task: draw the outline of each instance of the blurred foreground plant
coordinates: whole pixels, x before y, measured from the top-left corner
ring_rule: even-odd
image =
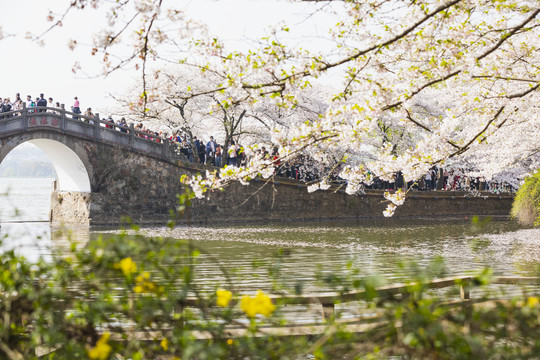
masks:
[[[386,293],[379,278],[366,277],[351,262],[342,276],[338,272],[321,274],[323,289],[335,291],[337,310],[351,293],[356,293],[351,306],[363,310],[363,316],[342,319],[340,311],[317,326],[291,326],[282,309],[303,297],[317,301],[318,297],[302,294],[299,286],[289,289],[280,281],[273,279],[278,297],[259,291],[251,296],[236,289],[226,271],[222,269],[220,283],[205,285],[197,277],[197,260],[204,250],[195,248],[190,242],[168,238],[142,236],[124,231],[83,245],[73,242],[69,248],[60,250],[48,261],[29,262],[14,251],[6,250],[0,256],[0,359],[224,359],[371,359],[398,356],[403,359],[516,359],[540,357],[540,306],[537,289],[521,297],[496,300],[502,294],[489,287],[491,272],[488,268],[463,285],[468,292],[478,290],[482,293],[473,300],[460,300],[456,285],[447,291],[429,289],[431,279],[445,275],[444,265],[440,259],[424,269],[411,263],[415,277],[408,282],[401,293]],[[269,276],[280,276],[275,267],[277,260],[270,265]]]

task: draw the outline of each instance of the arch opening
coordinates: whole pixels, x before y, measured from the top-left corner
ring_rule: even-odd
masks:
[[[4,157],[0,163],[0,178],[45,178],[54,179],[57,177],[54,166],[45,153],[35,146],[27,142],[17,146],[9,151],[9,153]]]
[[[57,182],[56,189],[60,191],[91,192],[91,186],[88,171],[79,157],[72,149],[60,142],[49,139],[32,139],[27,142],[36,146],[44,152],[51,161],[56,172],[57,178]]]
[[[0,164],[0,219],[1,223],[23,224],[27,222],[38,223],[49,219],[50,200],[53,180],[57,177],[52,162],[39,148],[27,143],[23,143],[12,149]]]

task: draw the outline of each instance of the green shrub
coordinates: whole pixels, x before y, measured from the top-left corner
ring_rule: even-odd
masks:
[[[526,178],[523,184],[518,191],[514,200],[511,213],[512,217],[517,219],[521,223],[525,225],[529,225],[540,226],[540,171],[537,171],[535,174]]]

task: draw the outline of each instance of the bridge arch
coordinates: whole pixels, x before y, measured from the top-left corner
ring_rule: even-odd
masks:
[[[49,158],[53,164],[57,175],[57,180],[56,189],[60,191],[73,192],[83,192],[90,193],[92,190],[90,179],[93,171],[85,151],[81,151],[73,141],[60,134],[48,133],[25,133],[27,134],[12,137],[6,144],[0,148],[0,162],[16,147],[27,142],[36,146],[42,150]]]

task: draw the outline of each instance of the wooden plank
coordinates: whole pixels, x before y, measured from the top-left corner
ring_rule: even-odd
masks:
[[[222,339],[244,337],[244,336],[255,337],[278,336],[302,336],[321,335],[325,333],[332,332],[336,330],[333,325],[317,324],[311,325],[285,326],[261,326],[254,335],[248,327],[242,327],[228,328],[224,330]],[[144,331],[135,331],[130,334],[135,339],[143,341],[154,341],[168,335],[171,329],[162,329],[164,330]],[[340,330],[344,330],[349,332],[360,333],[368,331],[380,325],[383,322],[375,322],[366,324],[352,323],[345,323],[339,324]],[[211,332],[195,330],[186,331],[197,340],[204,340],[214,338]],[[118,333],[112,333],[111,338],[115,341],[125,341],[122,334]]]
[[[299,295],[268,295],[274,303],[287,304],[301,304],[305,305],[312,304],[320,304],[329,308],[335,306],[333,304],[351,301],[362,300],[365,295],[365,290],[360,290],[344,294],[334,293],[307,294]],[[460,285],[463,299],[470,299],[470,292],[466,289],[466,285],[473,281],[474,277],[470,276],[448,278],[436,279],[424,284],[415,283],[403,284],[394,284],[376,288],[377,293],[377,297],[383,297],[401,294],[407,294],[414,290],[415,287],[420,285],[428,289],[438,289]],[[496,277],[492,279],[491,284],[508,284],[531,285],[536,285],[540,284],[540,277]],[[181,301],[181,305],[190,307],[200,305],[200,299],[189,297]]]
[[[468,287],[469,284],[467,283],[462,283],[460,286],[460,298],[463,300],[469,300],[470,298],[470,291]]]
[[[540,277],[515,277],[499,276],[501,277],[496,277],[492,280],[491,284],[506,284],[527,285],[536,285],[540,284]]]

